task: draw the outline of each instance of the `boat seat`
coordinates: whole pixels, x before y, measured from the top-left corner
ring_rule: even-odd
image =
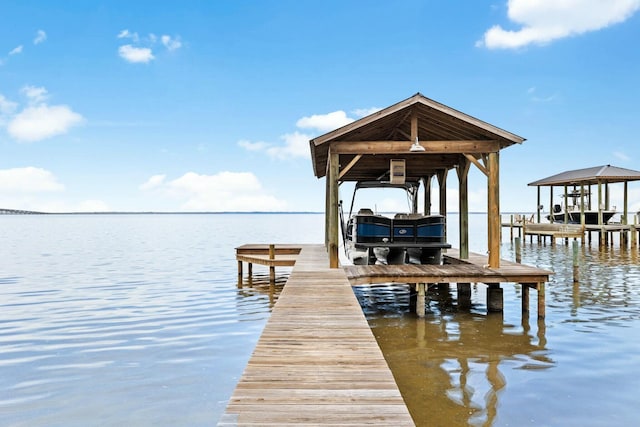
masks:
[[[360,208],[358,212],[359,215],[373,215],[373,213],[372,209],[368,208]]]

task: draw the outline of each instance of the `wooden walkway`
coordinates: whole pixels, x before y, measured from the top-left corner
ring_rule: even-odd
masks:
[[[343,269],[329,269],[328,255],[323,245],[296,245],[301,249],[287,283],[282,291],[251,358],[218,426],[294,426],[326,425],[341,426],[374,425],[413,426],[413,422],[392,375],[372,333]]]

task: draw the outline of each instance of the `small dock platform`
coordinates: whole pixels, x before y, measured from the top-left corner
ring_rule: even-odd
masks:
[[[352,285],[383,283],[391,282],[416,284],[419,298],[424,291],[423,284],[428,283],[457,283],[458,289],[458,299],[464,306],[471,303],[465,299],[470,298],[470,283],[483,283],[489,286],[487,294],[487,306],[489,311],[502,311],[502,291],[499,287],[501,283],[518,283],[522,285],[522,309],[523,313],[529,312],[529,289],[535,289],[537,293],[538,318],[545,318],[545,284],[553,272],[505,260],[501,260],[499,268],[489,268],[485,264],[488,257],[471,252],[468,259],[460,259],[458,249],[449,249],[444,257],[444,265],[383,265],[349,266],[343,267]],[[419,299],[417,309],[418,316],[423,313]]]
[[[585,245],[585,239],[589,245],[592,241],[592,233],[596,234],[599,246],[606,246],[613,245],[615,240],[613,235],[618,234],[619,236],[618,242],[625,247],[628,243],[631,247],[638,247],[640,228],[635,224],[627,225],[629,224],[611,223],[602,225],[588,224],[584,225],[576,224],[552,223],[540,223],[530,222],[519,220],[515,222],[512,217],[511,222],[502,222],[501,227],[510,229],[510,239],[513,240],[515,234],[524,240],[528,235],[533,243],[533,237],[537,236],[537,243],[546,243],[546,239],[550,238],[551,245],[555,244],[556,239],[561,238],[567,243],[569,239],[580,239],[582,244]]]
[[[218,427],[237,426],[370,425],[414,426],[414,424],[390,370],[376,341],[343,269],[330,269],[328,255],[323,245],[297,245],[299,251],[292,271],[240,380],[219,423]],[[265,250],[265,245],[256,249]],[[246,252],[239,257],[249,256]]]

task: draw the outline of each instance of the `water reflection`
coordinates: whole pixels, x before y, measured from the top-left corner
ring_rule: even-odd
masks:
[[[250,299],[257,296],[267,296],[269,301],[268,308],[272,310],[289,276],[290,269],[283,269],[286,271],[278,272],[275,276],[275,281],[271,282],[270,277],[268,273],[253,273],[249,275],[242,276],[238,276],[238,280],[237,284],[239,296]]]
[[[526,315],[518,326],[505,323],[502,315],[494,314],[487,316],[472,312],[457,312],[454,297],[447,287],[433,287],[428,294],[428,316],[421,319],[412,314],[406,305],[409,299],[409,286],[390,284],[372,287],[356,287],[356,293],[366,313],[375,336],[395,377],[402,394],[417,425],[442,426],[493,425],[498,411],[501,393],[508,383],[502,369],[543,370],[554,366],[554,362],[548,354],[544,322],[540,320],[532,330]]]

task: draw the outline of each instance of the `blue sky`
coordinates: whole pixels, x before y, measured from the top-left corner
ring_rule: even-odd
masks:
[[[0,8],[0,208],[52,211],[323,211],[325,182],[313,177],[307,140],[418,93],[528,139],[501,152],[501,207],[503,211],[530,211],[536,208],[536,191],[526,183],[567,170],[608,164],[640,170],[640,12],[640,0],[438,1],[190,1],[186,2],[108,1],[59,2],[3,0]],[[470,176],[471,210],[486,211],[486,179],[473,169]],[[640,209],[640,183],[631,183],[630,209]],[[448,182],[451,211],[456,209],[456,176]],[[622,185],[612,187],[614,202],[621,199]]]

